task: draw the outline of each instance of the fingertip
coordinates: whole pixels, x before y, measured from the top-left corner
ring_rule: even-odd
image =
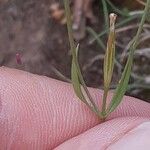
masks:
[[[113,120],[107,121],[94,127],[87,131],[65,142],[59,146],[54,149],[57,150],[65,150],[69,149],[76,150],[89,150],[94,149],[92,150],[97,150],[101,149],[102,150],[109,149],[111,147],[121,140],[125,135],[130,134],[130,131],[134,130],[134,128],[135,128],[144,122],[148,122],[150,120],[137,117],[126,117],[122,118],[117,118]],[[130,141],[128,141],[129,143],[130,146]],[[117,144],[116,148],[118,146]]]

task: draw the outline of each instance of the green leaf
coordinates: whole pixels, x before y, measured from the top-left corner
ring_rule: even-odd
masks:
[[[74,57],[73,57],[72,61],[71,76],[73,87],[75,92],[79,99],[85,103],[88,107],[100,117],[100,113],[91,96],[88,90],[88,88],[87,88],[80,70],[77,58],[79,46],[79,44],[76,48],[75,58]],[[76,59],[77,64],[76,65],[75,60]]]
[[[81,85],[78,74],[77,66],[75,64],[75,60],[73,59],[77,59],[78,52],[79,46],[77,46],[76,51],[76,58],[73,58],[72,61],[71,74],[71,78],[74,90],[76,94],[79,98],[81,100],[84,102],[85,102],[85,98],[83,94],[81,89]]]
[[[106,0],[102,0],[103,9],[104,15],[105,25],[107,32],[109,28],[109,16],[108,18],[109,15],[107,5]]]
[[[119,83],[116,89],[111,102],[109,106],[107,111],[107,115],[114,111],[116,108],[120,103],[125,93],[128,86],[129,79],[130,77],[131,71],[133,60],[133,53],[135,52],[131,51],[130,54],[129,59],[128,57],[127,63],[124,70],[120,81],[119,82]]]
[[[71,68],[72,72],[71,70],[72,81],[73,87],[76,94],[81,100],[84,100],[84,97],[81,90],[80,82],[78,76],[76,67],[74,62],[72,62],[72,70]]]

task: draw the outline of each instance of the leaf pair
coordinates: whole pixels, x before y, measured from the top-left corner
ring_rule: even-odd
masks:
[[[83,102],[94,112],[99,116],[100,116],[100,112],[93,100],[92,97],[89,92],[86,85],[82,75],[81,72],[78,62],[78,55],[79,45],[77,45],[76,49],[76,53],[75,58],[73,55],[72,61],[71,74],[71,78],[74,90],[79,99]]]
[[[135,49],[136,49],[140,34],[143,28],[144,23],[150,7],[150,0],[147,0],[147,4],[146,4],[143,16],[139,26],[139,28],[131,46],[127,62],[126,64],[120,80],[110,103],[107,108],[106,105],[107,97],[111,82],[113,73],[115,58],[115,25],[116,15],[114,14],[110,14],[110,29],[106,52],[104,60],[104,91],[103,98],[102,111],[100,111],[94,102],[92,97],[89,92],[82,75],[79,65],[77,57],[78,57],[78,53],[79,45],[75,48],[75,43],[73,37],[70,9],[69,4],[69,0],[64,0],[65,8],[67,19],[67,23],[69,39],[72,53],[72,59],[71,78],[74,90],[79,99],[82,101],[94,112],[102,119],[105,120],[105,119],[109,114],[115,110],[122,100],[127,88],[131,72],[133,62],[133,58]]]
[[[138,44],[139,38],[143,28],[143,26],[145,22],[145,21],[150,9],[150,0],[147,0],[147,4],[145,6],[144,13],[143,15],[140,23],[139,26],[136,36],[135,36],[131,46],[130,49],[130,50],[127,62],[125,66],[125,68],[122,74],[121,78],[115,91],[112,99],[107,110],[106,111],[106,115],[107,113],[106,117],[112,112],[115,110],[122,100],[123,97],[126,91],[128,84],[131,73],[132,66],[133,62],[134,52]]]

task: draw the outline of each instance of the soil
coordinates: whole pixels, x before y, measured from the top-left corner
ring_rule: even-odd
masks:
[[[70,74],[71,58],[69,47],[66,25],[62,25],[59,21],[57,21],[51,17],[50,11],[50,7],[52,3],[56,2],[56,0],[1,0],[0,3],[0,65],[25,70],[37,74],[44,75],[61,80],[62,79],[56,69],[63,74],[66,78],[70,78]],[[87,68],[83,70],[83,74],[85,79],[88,86],[97,87],[102,87],[103,83],[103,73],[102,69],[103,61],[101,60],[95,61],[94,64],[89,67],[86,66],[92,59],[94,57],[98,55],[103,55],[104,51],[99,47],[97,43],[90,44],[91,35],[87,34],[86,33],[86,37],[80,42],[80,62],[81,68]],[[103,26],[103,18],[102,11],[97,2],[94,2],[94,13],[100,15],[96,15],[97,19],[97,22],[93,24],[87,22],[87,26],[91,27],[98,33],[102,30]],[[144,93],[141,89],[140,92],[128,92],[128,94],[148,101],[150,97],[150,92],[146,90]],[[118,72],[116,68],[114,75],[113,83],[116,83],[119,78]],[[21,58],[22,65],[17,64],[16,59],[16,54],[19,53]],[[128,33],[125,33],[123,41],[129,42],[130,38]],[[62,7],[62,2],[59,1],[58,1]],[[147,67],[144,68],[147,70]],[[106,39],[106,37],[103,38]]]

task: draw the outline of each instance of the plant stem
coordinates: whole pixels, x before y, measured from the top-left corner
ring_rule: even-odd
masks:
[[[115,60],[115,26],[116,18],[117,18],[116,14],[112,13],[111,13],[109,17],[110,17],[110,27],[108,39],[107,44],[106,54],[105,55],[103,67],[104,71],[104,93],[103,97],[102,112],[101,112],[103,117],[107,116],[106,115],[106,105],[107,97],[110,86],[110,85],[112,78],[114,66]]]
[[[142,32],[144,23],[145,23],[146,18],[150,8],[150,0],[147,0],[147,2],[145,6],[144,13],[142,17],[141,22],[140,22],[138,30],[135,37],[134,38],[133,42],[130,48],[130,53],[129,51],[130,55],[129,53],[129,58],[131,57],[132,57],[132,62],[133,60],[133,58],[134,52],[138,44],[141,32]],[[128,59],[128,61],[129,60],[131,59]]]
[[[81,73],[77,58],[76,57],[76,47],[75,42],[73,37],[72,22],[71,16],[71,12],[69,4],[69,0],[64,0],[65,12],[66,12],[67,24],[68,33],[70,45],[73,59],[74,59],[74,62],[77,68],[77,74],[78,72],[79,79],[82,84],[83,88],[87,95],[90,101],[91,105],[92,106],[88,105],[92,111],[95,110],[95,112],[100,118],[100,112],[98,108],[94,102],[92,98],[92,97],[89,92],[82,76],[82,73]]]
[[[72,24],[71,17],[71,13],[69,5],[69,0],[64,0],[64,4],[66,12],[67,24],[68,33],[70,45],[73,58],[77,57],[76,56],[76,52],[75,51],[76,47],[75,42],[73,36]]]
[[[106,29],[107,33],[109,29],[109,20],[108,15],[109,17],[107,6],[107,4],[105,0],[102,0],[103,9],[104,15],[104,17]]]
[[[144,13],[142,17],[141,22],[140,22],[138,30],[134,40],[133,44],[131,48],[131,52],[132,50],[134,52],[138,44],[139,38],[142,31],[143,27],[144,24],[148,13],[150,8],[150,0],[147,0],[147,2],[145,6]]]
[[[102,112],[101,113],[103,117],[103,119],[106,114],[106,107],[107,97],[109,89],[107,88],[108,89],[104,89],[103,101],[102,106]]]

